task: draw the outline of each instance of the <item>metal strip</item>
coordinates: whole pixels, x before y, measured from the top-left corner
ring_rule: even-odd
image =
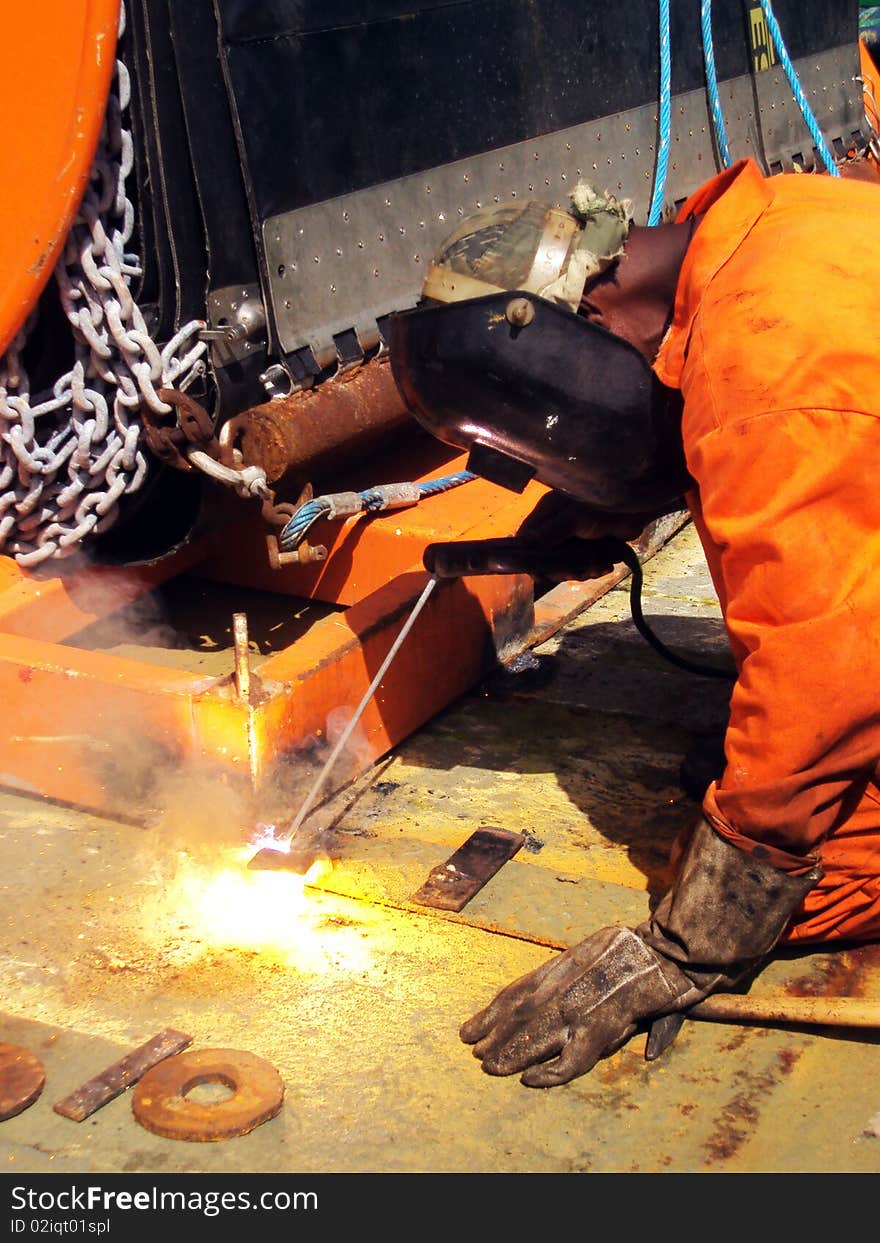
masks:
[[[443,239],[463,216],[494,203],[534,197],[568,207],[568,195],[581,177],[632,199],[635,220],[646,220],[653,180],[657,109],[651,105],[617,114],[268,219],[262,226],[269,284],[280,343],[286,353],[307,346],[323,366],[336,360],[333,336],[352,328],[362,337],[384,315],[413,306],[418,299],[426,266]],[[728,141],[735,158],[751,156],[773,171],[815,164],[810,136],[780,65],[754,77],[746,75],[720,84]],[[800,82],[828,142],[839,140],[848,148],[863,122],[857,46],[821,53],[796,63]],[[674,98],[667,189],[667,213],[718,170],[706,93],[700,89]]]
[[[437,909],[459,912],[518,851],[526,841],[524,835],[493,826],[484,826],[476,831],[443,863],[433,868],[423,884],[410,900],[416,904]]]
[[[66,1097],[54,1104],[54,1112],[80,1123],[104,1105],[118,1096],[164,1059],[179,1053],[192,1042],[192,1036],[170,1029],[163,1029],[160,1033],[125,1057],[107,1068]]]

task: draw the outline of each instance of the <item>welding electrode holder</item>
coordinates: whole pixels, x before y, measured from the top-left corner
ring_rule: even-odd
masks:
[[[592,540],[571,538],[550,547],[514,538],[502,538],[429,544],[423,552],[423,565],[428,572],[438,578],[521,573],[563,581],[597,578],[611,572],[617,562],[629,563],[637,555],[624,541],[612,536]]]
[[[735,670],[692,661],[670,650],[653,631],[645,619],[641,603],[643,574],[640,560],[634,548],[621,538],[605,536],[597,539],[569,538],[550,547],[510,537],[502,538],[428,544],[423,553],[423,567],[436,579],[495,574],[525,574],[558,581],[573,581],[599,578],[611,573],[617,564],[623,563],[631,574],[630,605],[634,626],[658,655],[681,670],[698,675],[733,682],[737,676]]]

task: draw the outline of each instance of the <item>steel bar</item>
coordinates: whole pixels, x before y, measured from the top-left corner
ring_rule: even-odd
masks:
[[[54,1104],[53,1111],[76,1122],[81,1122],[135,1083],[149,1070],[165,1059],[182,1051],[192,1042],[192,1036],[170,1029],[165,1029],[150,1040],[119,1061],[113,1064],[66,1097]]]
[[[250,671],[248,641],[248,630],[247,615],[242,612],[238,612],[233,615],[234,677],[237,698],[247,704],[250,694]]]
[[[786,1023],[807,1025],[880,1028],[880,999],[834,996],[797,996],[770,993],[753,995],[721,994],[712,996],[688,1010],[688,1017],[726,1022],[740,1022]]]

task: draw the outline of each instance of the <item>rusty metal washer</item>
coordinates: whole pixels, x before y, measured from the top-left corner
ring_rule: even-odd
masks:
[[[42,1063],[31,1051],[24,1047],[7,1043],[0,1043],[0,1120],[6,1120],[24,1111],[38,1098],[45,1084],[45,1075]]]
[[[245,1134],[278,1114],[283,1102],[284,1084],[272,1064],[251,1053],[229,1049],[190,1050],[164,1060],[143,1076],[132,1094],[132,1111],[137,1121],[148,1130],[167,1138],[197,1141],[216,1141]],[[187,1099],[187,1094],[200,1084],[222,1084],[234,1093],[227,1100],[207,1104]]]

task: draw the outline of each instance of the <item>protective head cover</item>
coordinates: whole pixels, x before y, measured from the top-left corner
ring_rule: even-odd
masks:
[[[641,353],[628,342],[577,314],[585,284],[621,257],[628,230],[629,205],[582,183],[574,190],[572,212],[534,201],[482,211],[467,219],[447,238],[423,285],[424,305],[392,317],[389,347],[392,369],[400,391],[416,419],[439,439],[470,451],[469,469],[499,484],[521,492],[531,477],[604,511],[637,513],[675,501],[688,485],[676,420],[677,399],[660,385]]]

